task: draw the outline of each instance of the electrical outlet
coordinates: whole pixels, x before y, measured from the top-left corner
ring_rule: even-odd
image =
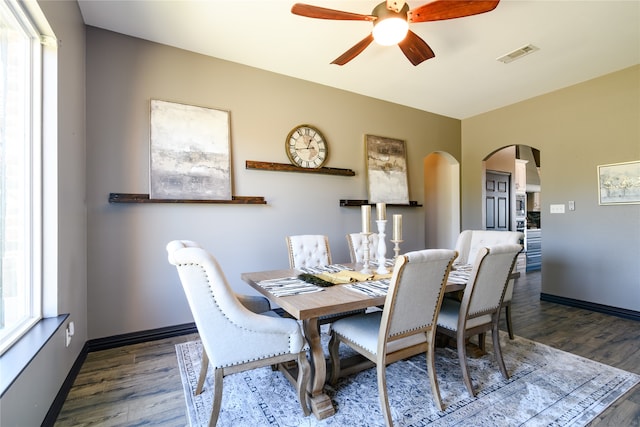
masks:
[[[569,211],[575,211],[575,201],[569,201],[568,204]]]
[[[73,320],[67,325],[65,332],[65,347],[69,347],[71,340],[71,339],[75,333],[75,329]]]

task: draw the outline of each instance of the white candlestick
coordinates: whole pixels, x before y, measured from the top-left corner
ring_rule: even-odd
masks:
[[[395,245],[393,250],[394,250],[395,255],[393,259],[394,263],[396,261],[399,255],[400,249],[399,244],[403,241],[401,240],[391,240],[391,242]]]
[[[363,205],[361,206],[362,214],[362,232],[365,233],[370,233],[370,224],[371,206],[369,205]]]
[[[402,215],[400,214],[394,214],[393,217],[393,240],[398,241],[402,241]]]
[[[377,257],[378,267],[376,271],[379,274],[388,274],[389,271],[386,267],[386,252],[385,235],[386,219],[384,220],[376,220],[378,231],[378,252]]]
[[[370,267],[370,244],[369,237],[371,234],[370,232],[366,232],[362,231],[361,234],[363,238],[363,245],[364,243],[363,251],[363,268],[359,271],[364,274],[370,274],[373,272]]]
[[[378,220],[386,220],[386,204],[381,202],[380,202],[376,204],[377,221]]]

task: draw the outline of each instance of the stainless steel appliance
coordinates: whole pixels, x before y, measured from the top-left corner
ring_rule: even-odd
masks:
[[[526,228],[526,218],[527,214],[526,209],[526,194],[515,194],[515,215],[516,231],[524,231]]]
[[[515,218],[518,219],[522,219],[526,218],[527,213],[526,210],[526,194],[516,194],[515,199]]]

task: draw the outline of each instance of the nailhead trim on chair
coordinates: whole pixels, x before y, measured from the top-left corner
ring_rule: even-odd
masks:
[[[400,331],[394,334],[389,335],[393,337],[397,336],[410,332],[422,329],[431,325],[421,325],[422,326],[418,327],[412,329]],[[433,323],[430,324],[432,325]]]
[[[218,310],[228,319],[230,323],[240,329],[255,332],[250,329],[245,328],[237,324],[230,319],[220,308],[215,296],[211,292],[211,297],[212,297]],[[185,266],[192,266],[197,267],[201,270],[204,275],[206,279],[207,283],[211,283],[205,269],[202,265],[195,263],[190,263],[186,264],[178,264],[179,267]],[[243,361],[228,365],[220,366],[221,368],[238,365],[257,360],[261,360],[265,357],[261,357]],[[282,352],[280,353],[271,354],[270,357],[272,357],[287,354],[296,354],[289,352]],[[289,347],[291,347],[291,342],[289,338]],[[208,287],[211,289],[211,286]]]

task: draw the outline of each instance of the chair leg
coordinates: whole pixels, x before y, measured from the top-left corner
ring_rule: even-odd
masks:
[[[393,427],[393,424],[388,400],[386,380],[386,367],[384,361],[378,360],[376,364],[377,364],[377,377],[379,398],[380,404],[383,414],[385,421],[386,427]]]
[[[202,391],[206,377],[209,362],[207,354],[203,347],[202,354],[201,367],[198,381],[197,386],[195,391],[195,395],[199,395]]]
[[[223,387],[223,377],[224,377],[222,368],[215,368],[214,371],[214,380],[213,401],[212,410],[209,423],[209,427],[214,427],[216,426],[221,406],[222,395]]]
[[[506,321],[509,337],[512,341],[514,338],[513,327],[512,323],[511,312],[511,301],[510,301],[505,304],[504,303]]]
[[[493,323],[492,332],[493,345],[494,349],[495,355],[496,360],[500,368],[502,374],[505,379],[509,379],[509,375],[506,369],[503,358],[500,344],[498,322],[498,315],[495,315],[495,319]]]
[[[328,345],[331,367],[331,373],[329,381],[330,384],[335,385],[339,379],[340,373],[340,368],[339,347],[340,341],[336,334],[333,330],[331,333],[331,338]]]
[[[466,357],[466,341],[464,333],[458,330],[457,337],[457,346],[459,361],[461,368],[464,382],[471,396],[475,396],[472,383],[470,377]]]
[[[426,356],[427,367],[433,398],[439,411],[443,411],[443,406],[438,384],[437,380],[437,376],[435,370],[435,352],[434,333],[433,329],[428,335],[428,340],[429,344]]]
[[[485,333],[481,333],[479,334],[478,335],[478,346],[481,351],[481,352],[485,353],[486,351],[486,344],[485,346],[486,335]]]
[[[310,376],[310,372],[311,368],[306,356],[306,351],[301,351],[298,356],[298,367],[297,388],[298,398],[303,411],[305,417],[311,413],[311,410],[307,400],[307,388]]]

